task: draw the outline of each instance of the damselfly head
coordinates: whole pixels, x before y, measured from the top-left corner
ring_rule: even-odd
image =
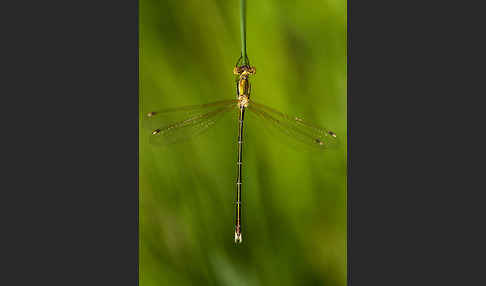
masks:
[[[245,76],[252,75],[256,73],[256,68],[248,65],[243,65],[245,66],[235,66],[233,72],[236,75]]]
[[[152,134],[152,135],[156,135],[160,133],[162,131],[159,129],[157,129],[153,131]]]
[[[149,112],[147,115],[147,117],[151,117],[155,115],[157,113],[155,112]]]
[[[330,131],[328,131],[328,134],[335,138],[338,136],[334,133],[335,132]]]

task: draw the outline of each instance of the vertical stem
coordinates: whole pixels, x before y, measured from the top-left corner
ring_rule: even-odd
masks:
[[[243,65],[247,65],[248,64],[247,60],[246,47],[246,0],[240,0],[240,18],[241,38],[241,43],[242,41],[241,49],[242,61]]]

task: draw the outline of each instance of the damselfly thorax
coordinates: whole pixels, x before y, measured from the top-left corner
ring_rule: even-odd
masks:
[[[237,93],[238,105],[241,109],[241,107],[248,107],[250,97],[251,89],[251,85],[249,79],[249,75],[253,75],[257,72],[255,68],[248,65],[243,66],[235,66],[233,73],[239,77],[237,84]]]

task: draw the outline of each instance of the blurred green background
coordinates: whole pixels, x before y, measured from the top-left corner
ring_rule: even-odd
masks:
[[[140,58],[139,66],[140,84],[139,184],[140,198],[139,218],[140,244],[139,277],[141,286],[160,285],[346,285],[346,237],[347,233],[346,204],[346,84],[346,0],[296,1],[268,0],[247,2],[247,53],[257,72],[252,79],[252,99],[291,115],[297,115],[337,133],[341,143],[337,149],[323,151],[297,145],[284,135],[267,131],[256,117],[246,117],[243,174],[243,244],[236,246],[233,241],[234,205],[237,169],[237,113],[231,113],[208,132],[187,142],[166,147],[154,146],[148,142],[150,132],[142,127],[142,114],[154,110],[235,98],[235,85],[232,69],[240,54],[239,1],[211,1],[139,0]]]

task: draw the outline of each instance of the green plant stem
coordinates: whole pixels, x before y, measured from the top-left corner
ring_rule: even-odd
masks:
[[[240,0],[240,18],[241,38],[241,43],[242,41],[241,49],[242,61],[243,65],[247,65],[248,64],[247,60],[246,47],[246,0]]]

